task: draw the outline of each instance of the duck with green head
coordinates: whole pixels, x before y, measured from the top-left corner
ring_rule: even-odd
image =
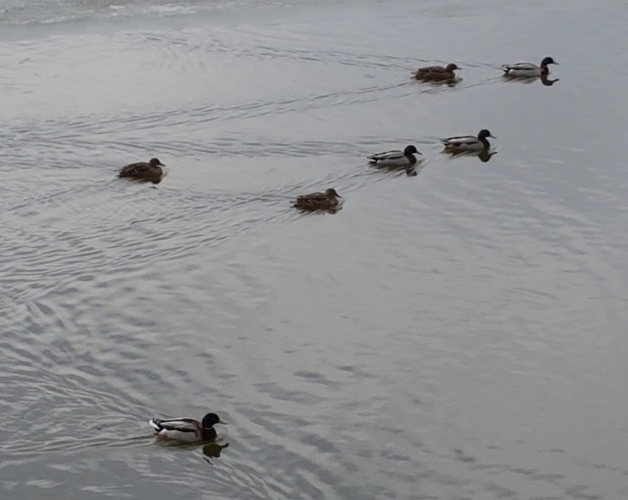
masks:
[[[545,57],[541,62],[540,66],[537,66],[532,63],[521,63],[507,64],[502,66],[502,70],[504,71],[504,76],[509,77],[540,77],[549,75],[549,70],[548,66],[552,64],[557,65],[559,64],[550,57]]]
[[[455,153],[470,152],[479,152],[490,149],[490,144],[487,138],[495,138],[488,129],[483,129],[478,134],[478,136],[458,136],[440,140],[444,146],[446,151]]]
[[[415,168],[420,161],[415,155],[421,155],[421,154],[414,145],[408,145],[403,151],[397,150],[388,151],[372,155],[368,157],[369,163],[376,168],[399,169],[405,169],[408,175],[416,175]]]
[[[171,441],[179,443],[196,443],[208,441],[216,439],[217,435],[214,425],[219,424],[226,425],[226,422],[222,421],[216,413],[208,413],[203,417],[202,421],[190,418],[159,419],[155,418],[149,420],[149,425],[154,428],[155,433],[154,437],[160,441]]]

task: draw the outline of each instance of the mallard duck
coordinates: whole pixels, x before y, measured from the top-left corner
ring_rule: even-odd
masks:
[[[202,442],[216,439],[217,433],[213,426],[217,424],[227,425],[215,413],[208,413],[203,418],[201,422],[195,419],[189,418],[161,419],[154,418],[148,421],[155,431],[155,439],[163,441],[171,441],[183,443],[191,443]]]
[[[552,57],[545,57],[541,62],[540,66],[537,66],[532,63],[519,63],[503,65],[502,68],[504,72],[504,76],[517,77],[536,77],[549,75],[549,70],[548,65],[552,64],[559,65]]]
[[[293,206],[300,210],[309,211],[323,210],[334,211],[338,208],[340,202],[337,198],[341,198],[334,188],[329,188],[324,193],[318,192],[300,196],[294,202]]]
[[[149,181],[154,183],[158,183],[166,176],[167,172],[164,164],[160,162],[160,160],[156,158],[152,158],[147,162],[138,162],[127,165],[121,169],[118,175],[121,178],[129,178],[139,180]]]
[[[422,154],[412,145],[408,145],[403,151],[395,150],[380,153],[367,157],[371,165],[379,167],[385,167],[396,168],[411,167],[415,165],[418,161],[414,154]]]
[[[495,138],[487,129],[483,129],[479,133],[477,137],[473,136],[464,136],[452,137],[441,140],[444,145],[446,150],[454,152],[478,152],[490,149],[490,144],[487,139],[488,137]]]
[[[431,81],[446,81],[455,79],[456,76],[453,70],[461,70],[455,63],[449,63],[446,67],[438,66],[432,66],[419,68],[414,75],[416,80]]]
[[[409,176],[413,176],[417,174],[415,168],[420,161],[414,155],[416,154],[421,155],[414,145],[408,145],[403,151],[395,150],[380,153],[368,157],[369,162],[373,167],[393,169],[404,168]]]

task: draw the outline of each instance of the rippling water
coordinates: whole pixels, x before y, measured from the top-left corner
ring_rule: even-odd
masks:
[[[628,497],[626,377],[628,174],[623,147],[626,134],[626,3],[612,0],[380,2],[79,1],[9,0],[0,16],[0,209],[3,235],[0,245],[0,488],[2,499],[76,498],[401,499],[622,499]],[[202,415],[212,409],[230,423],[222,440],[206,447],[165,447],[153,444],[146,421],[153,416]],[[486,126],[498,137],[491,161],[443,156],[438,138],[475,132]],[[415,143],[426,159],[417,177],[369,170],[366,155]],[[538,63],[545,54],[556,58],[555,85],[501,81],[499,65],[525,59]],[[334,186],[347,200],[336,215],[301,215],[291,209],[290,200],[300,193]],[[159,156],[171,174],[157,187],[115,179],[120,165]],[[453,62],[464,68],[456,87],[420,85],[409,77],[419,65]]]

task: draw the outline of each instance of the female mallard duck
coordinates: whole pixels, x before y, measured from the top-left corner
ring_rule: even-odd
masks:
[[[487,139],[488,137],[495,138],[487,129],[483,129],[479,133],[477,137],[473,136],[464,136],[452,137],[442,140],[446,150],[453,152],[481,152],[490,148],[490,144]]]
[[[339,204],[338,198],[341,198],[334,188],[329,188],[324,193],[318,192],[300,196],[294,202],[293,206],[300,210],[309,211],[323,210],[334,211],[338,208]]]
[[[164,178],[167,173],[165,166],[158,158],[153,158],[146,162],[138,162],[127,165],[121,169],[118,176],[122,178],[129,178],[138,180],[149,181],[155,183],[159,183]]]
[[[201,422],[195,419],[187,418],[165,419],[164,420],[154,418],[148,421],[155,431],[155,439],[162,441],[173,441],[183,443],[191,443],[202,442],[216,439],[217,433],[213,427],[216,423],[226,425],[226,422],[222,421],[216,413],[208,413],[203,418]]]
[[[446,67],[438,66],[432,66],[420,68],[415,72],[415,79],[425,81],[447,81],[454,80],[456,76],[453,70],[461,70],[455,63],[449,63]]]
[[[408,145],[403,151],[395,150],[380,153],[368,157],[369,163],[376,168],[388,168],[392,169],[401,168],[405,168],[407,175],[416,175],[414,168],[417,164],[419,160],[414,155],[416,154],[421,155],[414,145]]]
[[[503,65],[502,68],[504,72],[504,76],[515,77],[536,77],[549,75],[549,70],[548,65],[552,64],[559,65],[552,57],[545,57],[541,62],[540,66],[537,66],[532,63],[519,63]]]

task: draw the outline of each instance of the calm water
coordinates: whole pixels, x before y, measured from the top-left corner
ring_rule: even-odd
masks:
[[[0,498],[4,499],[372,499],[493,500],[624,499],[628,497],[628,312],[626,118],[628,5],[614,0],[285,1],[281,2],[127,0],[5,0],[0,18],[0,289]],[[211,409],[230,422],[219,445],[173,449],[153,444],[146,421],[152,416],[201,416]],[[418,177],[371,171],[363,160],[368,154],[414,143],[426,158]],[[475,132],[485,127],[494,132],[496,154],[486,164],[473,157],[450,159],[442,154],[438,138]],[[557,60],[554,86],[501,81],[501,63],[540,59],[549,54]],[[334,186],[347,200],[338,214],[302,216],[289,207],[294,195]],[[114,179],[120,165],[157,156],[170,167],[170,175],[157,187]],[[463,80],[454,88],[421,85],[411,80],[411,70],[430,62],[457,62]]]

